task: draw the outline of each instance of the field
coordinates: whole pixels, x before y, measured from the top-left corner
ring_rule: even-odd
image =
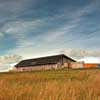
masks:
[[[16,72],[2,73],[0,75],[0,100],[100,100],[100,69],[95,69],[79,70],[75,70],[61,69],[63,70],[41,71],[26,72],[14,73]]]

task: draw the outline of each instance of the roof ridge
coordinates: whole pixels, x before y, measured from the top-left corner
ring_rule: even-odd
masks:
[[[46,56],[37,57],[35,58],[21,60],[24,61],[29,60],[40,59],[50,57],[63,56],[69,57],[64,54],[58,54],[56,55],[52,55]]]

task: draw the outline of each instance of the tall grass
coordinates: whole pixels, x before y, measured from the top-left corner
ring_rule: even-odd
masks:
[[[65,70],[61,70],[53,71],[55,70],[49,71],[27,72],[17,73],[13,72],[5,73],[1,73],[0,76],[0,100],[100,100],[100,71],[99,69],[85,70],[71,70],[63,69]]]

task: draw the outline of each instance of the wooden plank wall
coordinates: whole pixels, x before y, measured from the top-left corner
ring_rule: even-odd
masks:
[[[23,67],[15,68],[14,71],[26,71],[39,70],[43,70],[56,69],[58,68],[58,65],[56,64],[49,64],[47,65],[34,66],[28,67]]]

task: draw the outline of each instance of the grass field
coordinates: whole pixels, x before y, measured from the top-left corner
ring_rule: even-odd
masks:
[[[14,73],[16,72],[2,73],[0,75],[0,100],[100,100],[100,69],[76,70],[72,70],[62,69],[64,70],[59,70],[53,71],[55,70],[49,71],[41,71],[35,72],[37,71],[31,72],[26,72]]]

